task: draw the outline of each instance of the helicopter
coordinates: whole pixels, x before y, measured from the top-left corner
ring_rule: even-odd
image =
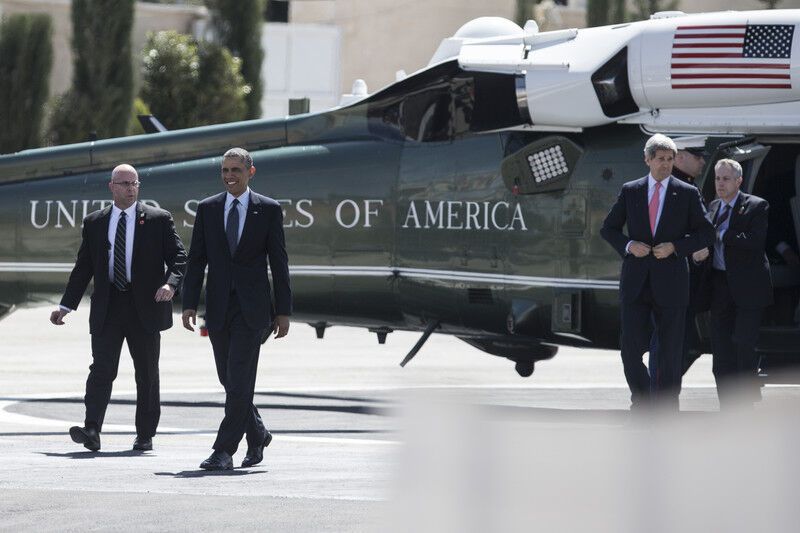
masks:
[[[257,172],[251,187],[282,204],[294,299],[293,320],[311,324],[321,340],[329,326],[340,325],[368,328],[382,344],[395,329],[422,333],[400,365],[408,364],[433,332],[452,335],[485,352],[511,360],[520,376],[531,376],[536,362],[554,357],[560,345],[619,349],[619,258],[598,232],[623,183],[646,174],[642,151],[647,137],[657,132],[669,135],[683,148],[702,154],[704,163],[695,181],[706,201],[714,199],[713,166],[718,159],[733,158],[744,166],[743,190],[767,198],[784,222],[770,224],[770,237],[796,253],[800,218],[800,51],[793,37],[800,20],[800,9],[697,14],[658,12],[648,20],[601,27],[540,32],[534,20],[522,27],[504,18],[486,17],[470,21],[440,44],[427,66],[371,94],[354,94],[341,106],[322,112],[169,131],[23,151],[0,157],[0,313],[7,314],[17,307],[57,301],[74,262],[84,216],[111,203],[106,187],[112,167],[123,162],[136,166],[142,183],[139,201],[171,211],[181,240],[189,242],[198,201],[219,191],[220,156],[233,145],[251,151]],[[800,356],[800,266],[775,254],[770,261],[777,302],[766,312],[758,348],[764,356]],[[708,345],[708,319],[701,315],[696,323],[702,344]]]

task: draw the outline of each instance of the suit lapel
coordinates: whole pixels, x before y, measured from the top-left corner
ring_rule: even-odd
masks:
[[[135,216],[133,231],[133,244],[131,262],[131,281],[133,281],[135,277],[135,271],[136,259],[138,255],[138,251],[141,246],[143,238],[143,228],[146,221],[146,214],[141,203],[137,201],[136,205]]]
[[[111,249],[111,245],[108,238],[108,234],[112,207],[108,206],[102,210],[97,226],[98,228],[98,234],[95,236],[97,249],[101,251],[100,255],[104,258],[104,265],[106,267],[101,269],[102,274],[106,281],[108,281],[108,266],[109,256]]]
[[[713,224],[716,218],[720,203],[718,199],[714,199],[709,205],[707,213],[707,219]]]
[[[746,199],[743,193],[740,192],[738,197],[734,204],[732,211],[730,215],[730,219],[728,225],[728,229],[734,227],[736,219],[746,210]]]
[[[222,247],[227,255],[230,256],[226,233],[225,232],[225,204],[227,197],[227,193],[223,192],[216,197],[214,202],[210,203],[209,223],[212,230],[217,233],[218,242],[222,243]]]
[[[641,178],[638,184],[638,189],[636,193],[637,203],[643,207],[637,211],[643,217],[641,221],[648,230],[650,228],[649,223],[648,191],[648,177],[646,176]]]

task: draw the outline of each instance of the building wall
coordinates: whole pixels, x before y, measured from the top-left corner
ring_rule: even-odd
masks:
[[[0,0],[0,14],[7,15],[18,13],[45,13],[51,15],[53,27],[53,66],[50,82],[50,96],[62,93],[70,87],[73,67],[71,46],[72,30],[70,11],[71,2],[67,0]],[[173,29],[183,33],[192,33],[202,30],[207,14],[206,8],[181,5],[166,5],[138,2],[135,6],[134,25],[132,29],[132,49],[134,56],[134,69],[139,70],[139,55],[145,44],[148,32]]]
[[[288,102],[290,98],[310,98],[310,111],[321,111],[338,105],[341,93],[340,88],[341,57],[340,50],[341,32],[337,26],[327,25],[290,23],[265,23],[262,34],[262,45],[265,51],[265,58],[262,68],[262,76],[266,88],[262,101],[262,113],[265,118],[282,117],[288,115]]]
[[[411,2],[392,0],[305,0],[290,2],[290,23],[309,23],[335,25],[342,31],[341,52],[341,75],[340,88],[342,93],[349,93],[355,79],[360,78],[366,81],[370,93],[378,89],[395,81],[395,73],[401,69],[410,73],[426,66],[442,39],[453,35],[465,23],[480,16],[497,16],[514,19],[517,0],[432,0]]]

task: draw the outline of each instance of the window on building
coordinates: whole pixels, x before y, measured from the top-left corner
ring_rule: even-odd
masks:
[[[276,22],[289,23],[289,12],[290,0],[267,0],[265,10],[264,18],[266,22]]]

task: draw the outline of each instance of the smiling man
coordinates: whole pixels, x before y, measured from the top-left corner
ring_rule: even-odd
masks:
[[[242,467],[254,466],[262,461],[264,449],[273,437],[264,425],[253,400],[260,346],[270,329],[278,339],[288,334],[291,309],[291,294],[281,206],[276,201],[251,190],[248,186],[256,171],[250,153],[240,148],[232,148],[222,156],[221,177],[226,191],[200,201],[196,215],[183,290],[183,326],[193,332],[206,266],[209,270],[206,282],[206,322],[214,355],[218,377],[226,392],[225,413],[213,446],[214,452],[199,467],[209,470],[233,469],[232,458],[245,434],[248,446]],[[272,275],[272,288],[268,276],[268,265]],[[274,288],[274,304],[270,298]]]
[[[689,276],[687,256],[713,242],[713,227],[705,217],[705,212],[698,189],[671,176],[677,148],[671,138],[658,134],[651,137],[645,145],[644,158],[650,172],[647,176],[624,184],[617,200],[604,221],[601,234],[623,258],[620,280],[621,318],[621,354],[625,376],[631,391],[632,409],[649,406],[652,395],[670,409],[677,409],[681,378],[685,312],[689,301]],[[641,359],[651,344],[651,324],[658,347],[654,368],[647,369]]]

